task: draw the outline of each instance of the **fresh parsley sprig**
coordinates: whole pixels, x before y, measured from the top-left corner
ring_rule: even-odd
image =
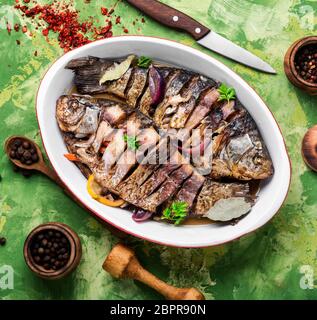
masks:
[[[170,207],[166,208],[163,212],[163,214],[161,218],[163,220],[168,220],[174,222],[175,225],[178,225],[183,222],[186,217],[188,213],[188,203],[187,203],[183,201],[176,201],[171,204]]]
[[[136,136],[129,136],[126,134],[124,134],[124,141],[128,143],[127,144],[128,148],[135,151],[136,150],[140,147],[140,145],[139,141],[138,141]]]
[[[150,64],[151,66],[152,60],[152,59],[148,57],[144,56],[140,56],[142,57],[139,57],[137,64],[137,66],[141,67],[142,68],[149,68]]]
[[[223,82],[219,88],[218,89],[219,94],[220,92],[220,96],[218,100],[219,101],[225,101],[225,100],[229,103],[230,100],[235,100],[236,98],[236,94],[235,89],[231,87],[227,87]]]

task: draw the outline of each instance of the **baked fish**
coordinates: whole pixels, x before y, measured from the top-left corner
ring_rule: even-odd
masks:
[[[215,179],[226,177],[242,180],[265,179],[273,175],[273,165],[267,150],[253,120],[246,110],[237,99],[230,101],[219,101],[220,94],[218,90],[220,84],[213,80],[183,69],[159,65],[155,65],[165,83],[165,88],[162,100],[158,105],[152,105],[149,84],[149,74],[148,69],[144,69],[132,64],[124,74],[118,79],[104,84],[99,84],[103,73],[112,68],[114,64],[118,64],[120,60],[115,61],[93,57],[74,59],[68,63],[66,68],[73,70],[75,75],[74,80],[78,93],[86,95],[93,95],[97,93],[108,93],[121,99],[131,108],[136,108],[153,120],[156,127],[165,130],[174,129],[178,130],[182,129],[191,130],[199,128],[204,124],[206,130],[211,129],[215,133],[213,137],[213,151],[210,176]]]
[[[70,61],[66,67],[74,72],[74,83],[78,94],[60,96],[56,105],[56,118],[69,152],[75,155],[80,169],[86,176],[93,174],[96,181],[101,187],[134,206],[154,215],[171,214],[175,203],[186,204],[186,217],[206,217],[218,221],[228,221],[242,216],[249,212],[256,199],[250,189],[250,183],[268,178],[273,175],[274,169],[269,153],[253,119],[237,98],[233,89],[191,71],[153,62],[149,67],[140,66],[135,56],[130,56],[126,59],[111,60],[94,57],[85,57]],[[100,98],[99,94],[105,94],[105,98]]]
[[[251,204],[249,190],[246,185],[217,183],[209,184],[210,179],[200,175],[194,167],[181,155],[177,149],[168,147],[169,142],[167,137],[161,137],[155,128],[153,120],[145,116],[140,112],[123,104],[104,99],[95,99],[86,96],[68,95],[59,97],[57,102],[56,113],[57,122],[62,132],[68,150],[78,158],[77,164],[86,177],[92,174],[103,189],[109,191],[135,206],[154,213],[159,213],[173,202],[186,202],[188,206],[188,216],[205,217],[219,200],[240,197],[244,202],[233,200],[238,207],[243,203]],[[129,147],[123,136],[127,133],[131,135],[132,131],[141,145],[134,153]],[[107,148],[101,152],[102,146],[107,141]],[[82,128],[78,136],[78,128]]]

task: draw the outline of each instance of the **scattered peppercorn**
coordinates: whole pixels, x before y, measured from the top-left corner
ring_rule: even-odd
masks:
[[[4,237],[0,237],[0,246],[4,246],[6,243],[6,238]]]
[[[32,172],[29,170],[22,169],[21,171],[23,176],[26,178],[28,178],[32,176]]]
[[[17,173],[21,172],[20,173],[26,178],[30,178],[28,177],[32,176],[33,170],[25,169],[20,168],[14,164],[13,165],[13,171]]]
[[[36,234],[31,242],[30,247],[30,251],[33,259],[36,264],[43,267],[46,270],[58,270],[64,267],[68,263],[70,255],[70,244],[66,236],[59,232],[52,229],[48,229],[40,232]]]
[[[295,57],[295,67],[298,74],[302,79],[308,82],[315,84],[317,83],[317,46],[314,44],[310,45],[308,45],[304,47],[299,50]]]

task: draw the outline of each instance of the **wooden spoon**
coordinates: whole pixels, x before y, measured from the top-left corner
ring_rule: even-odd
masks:
[[[33,141],[25,137],[21,136],[11,136],[6,140],[5,145],[5,151],[8,157],[12,163],[16,165],[16,166],[25,170],[35,170],[40,172],[44,174],[59,185],[64,188],[64,185],[57,175],[51,168],[47,166],[45,162],[41,151],[38,145]],[[12,142],[17,139],[19,139],[22,141],[26,141],[30,143],[31,145],[35,147],[39,159],[38,162],[34,163],[30,165],[23,164],[19,159],[14,159],[10,157],[10,150],[11,152],[10,146]]]
[[[5,145],[5,151],[8,157],[12,163],[16,165],[16,166],[25,170],[35,170],[40,172],[47,176],[61,187],[62,187],[63,191],[78,204],[85,208],[86,210],[89,209],[80,204],[72,193],[67,190],[64,184],[57,175],[54,170],[47,166],[44,160],[41,150],[37,144],[33,141],[23,136],[11,136],[6,140]],[[36,148],[37,154],[39,159],[36,163],[29,165],[24,164],[17,159],[12,159],[10,156],[10,145],[15,139],[19,139],[23,141],[27,141]],[[100,222],[112,233],[116,236],[122,239],[127,237],[128,235],[120,230],[107,223],[103,220],[94,215],[95,218]]]

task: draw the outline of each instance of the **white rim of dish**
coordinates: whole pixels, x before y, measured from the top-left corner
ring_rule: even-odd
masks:
[[[200,248],[218,246],[241,238],[255,231],[266,224],[277,214],[284,203],[289,192],[292,172],[292,166],[284,138],[279,125],[271,111],[263,100],[248,83],[228,67],[221,62],[210,56],[198,50],[186,45],[179,43],[175,41],[157,37],[145,36],[126,35],[124,36],[115,36],[111,38],[98,40],[78,48],[66,53],[54,61],[43,76],[38,89],[36,101],[36,114],[42,141],[46,154],[54,170],[67,189],[77,201],[95,216],[116,228],[126,233],[147,241],[166,246],[185,248]],[[164,43],[178,47],[190,54],[193,54],[202,58],[211,60],[212,63],[222,68],[231,74],[232,78],[241,83],[255,94],[262,102],[268,110],[278,129],[283,140],[284,151],[288,158],[289,166],[288,187],[284,197],[280,202],[280,204],[276,211],[261,224],[247,230],[224,241],[220,241],[210,244],[204,243],[192,245],[187,244],[185,245],[180,243],[176,244],[172,243],[168,243],[140,235],[128,230],[127,230],[104,217],[78,198],[55,168],[54,163],[49,155],[43,137],[41,125],[38,113],[38,107],[41,103],[42,96],[41,89],[50,79],[54,74],[54,67],[57,68],[57,62],[64,60],[71,60],[73,56],[89,47],[92,48],[96,46],[105,45],[112,43],[121,42],[122,40],[129,41],[143,41],[147,42],[150,40],[159,44]]]

